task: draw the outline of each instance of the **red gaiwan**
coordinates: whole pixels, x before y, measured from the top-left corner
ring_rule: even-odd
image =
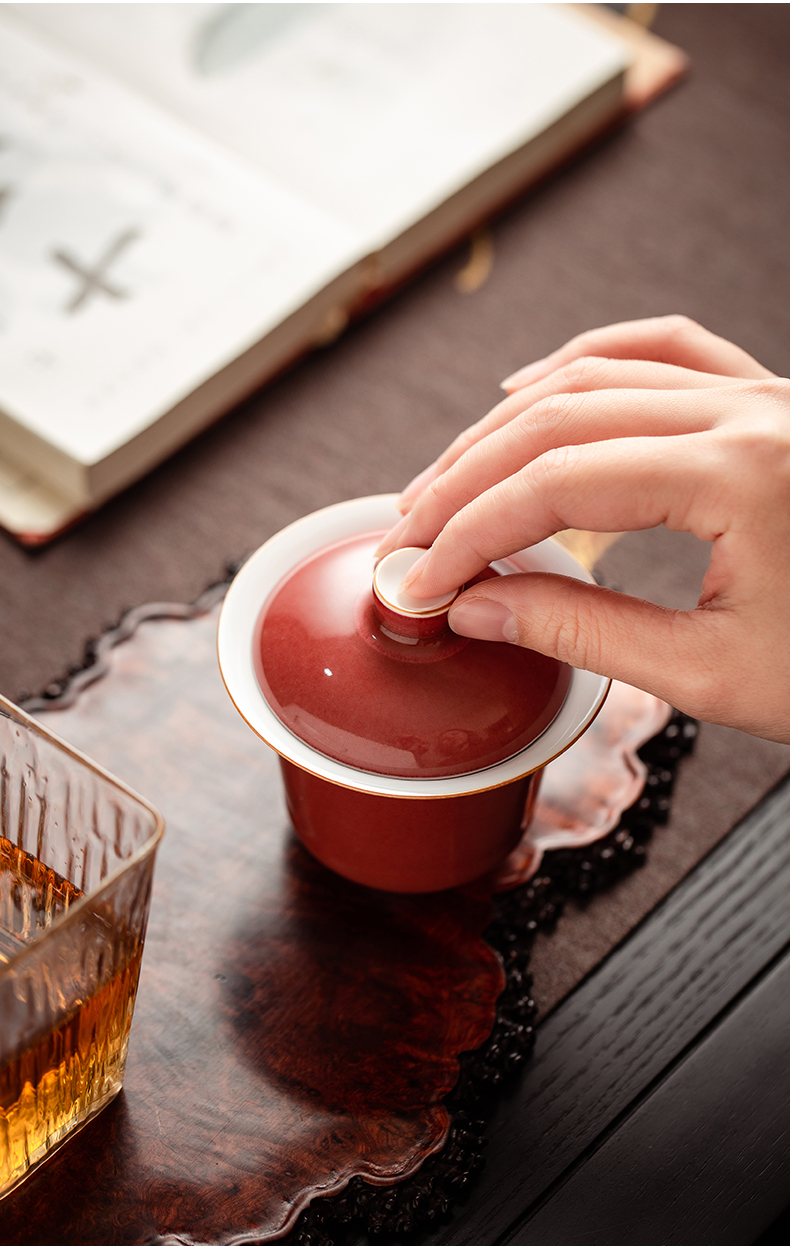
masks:
[[[467,883],[499,865],[520,839],[543,764],[578,737],[603,700],[608,682],[519,647],[457,637],[447,625],[447,612],[456,594],[426,602],[400,593],[397,585],[422,550],[398,550],[376,566],[373,552],[398,515],[393,496],[340,504],[299,522],[268,542],[242,569],[228,593],[219,626],[220,665],[231,696],[250,725],[280,752],[289,808],[297,834],[317,858],[346,877],[374,887],[405,892],[431,891]],[[533,568],[587,574],[554,543]],[[483,575],[508,574],[523,567],[509,559]]]

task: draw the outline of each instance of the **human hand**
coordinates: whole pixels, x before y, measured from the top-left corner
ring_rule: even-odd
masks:
[[[404,545],[431,547],[403,584],[416,597],[436,596],[466,582],[489,563],[569,527],[608,532],[666,526],[712,542],[712,558],[694,611],[672,610],[563,577],[535,573],[489,580],[460,595],[450,611],[450,625],[460,634],[515,643],[646,689],[696,717],[724,723],[769,738],[790,742],[790,574],[790,381],[777,378],[740,349],[680,316],[610,326],[584,335],[505,382],[514,392],[460,438],[403,493],[405,516],[381,546],[382,553]]]

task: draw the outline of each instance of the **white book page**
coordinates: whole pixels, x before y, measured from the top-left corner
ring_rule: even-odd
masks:
[[[148,425],[281,322],[362,255],[359,237],[349,228],[127,90],[42,43],[14,20],[2,17],[0,29],[0,409],[85,465],[97,462]]]
[[[371,252],[385,245],[498,160],[517,149],[626,67],[631,55],[620,40],[560,6],[532,4],[42,4],[13,6],[25,19],[86,54],[194,126],[250,160],[283,185],[333,214],[360,234]]]

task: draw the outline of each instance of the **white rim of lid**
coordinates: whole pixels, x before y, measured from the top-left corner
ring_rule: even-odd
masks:
[[[253,731],[286,759],[319,778],[356,791],[396,798],[438,799],[489,790],[543,767],[566,750],[581,734],[597,714],[611,681],[588,671],[573,669],[569,693],[555,720],[538,739],[510,760],[468,775],[439,779],[403,779],[354,769],[317,752],[289,731],[272,711],[258,683],[254,665],[255,630],[262,604],[299,562],[325,548],[328,542],[370,532],[389,531],[399,519],[396,493],[341,502],[302,518],[275,535],[249,558],[232,583],[221,609],[218,631],[218,649],[221,674],[234,705]],[[551,538],[492,565],[502,574],[543,571],[594,583],[593,577],[562,547]]]
[[[441,596],[430,598],[417,598],[400,590],[402,580],[416,562],[428,551],[423,547],[405,547],[394,551],[382,558],[374,570],[373,581],[374,592],[381,602],[392,611],[405,616],[428,617],[446,612],[459,593],[459,588]]]

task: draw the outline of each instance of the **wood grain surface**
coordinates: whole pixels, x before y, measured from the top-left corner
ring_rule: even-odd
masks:
[[[500,960],[480,936],[491,912],[487,900],[450,893],[415,898],[372,891],[340,879],[317,863],[289,835],[276,756],[251,733],[228,699],[215,662],[216,611],[186,621],[162,619],[144,625],[109,655],[110,672],[83,691],[70,709],[41,715],[61,734],[147,794],[165,813],[167,829],[160,853],[124,1090],[117,1102],[0,1206],[2,1246],[32,1246],[60,1240],[85,1246],[173,1240],[225,1246],[268,1239],[288,1229],[310,1197],[342,1188],[352,1174],[385,1183],[407,1175],[444,1142],[449,1120],[442,1100],[458,1079],[457,1053],[479,1046],[490,1033],[504,976]]]
[[[549,1200],[506,1239],[509,1246],[546,1246],[583,1241],[589,1243],[617,1242],[622,1246],[732,1246],[751,1246],[761,1228],[785,1208],[790,1191],[790,1083],[787,1077],[787,1036],[790,1029],[790,954],[784,953],[737,1002],[713,1029],[657,1084],[588,1160],[570,1174]]]
[[[539,1201],[615,1127],[619,1118],[718,1017],[788,944],[790,933],[787,891],[790,875],[790,779],[760,805],[538,1029],[535,1054],[520,1083],[491,1126],[485,1173],[460,1217],[428,1239],[432,1246],[492,1246],[506,1241]],[[622,1241],[638,1241],[638,1211],[631,1205],[621,1225]],[[783,1205],[770,1185],[771,1200],[756,1234]],[[786,1097],[790,1084],[783,1064],[776,1094]],[[705,1222],[705,1192],[697,1186],[700,1209],[695,1229]],[[616,1240],[603,1233],[588,1239],[596,1244]],[[649,1132],[640,1142],[647,1155],[651,1146]],[[518,1243],[532,1241],[527,1228]]]
[[[57,708],[38,702],[38,718],[148,795],[164,811],[168,828],[157,866],[151,919],[123,1098],[0,1207],[4,1246],[43,1243],[59,1232],[87,1246],[115,1240],[122,1226],[130,1243],[191,1241],[219,1246],[270,1239],[289,1229],[310,1199],[342,1189],[351,1176],[386,1185],[407,1176],[444,1143],[450,1119],[442,1101],[458,1080],[458,1053],[476,1049],[489,1037],[505,980],[501,961],[480,935],[491,919],[493,877],[460,891],[413,897],[373,891],[338,878],[315,861],[289,833],[276,757],[248,728],[228,699],[215,661],[216,593],[206,595],[203,611],[159,605],[136,611],[98,646],[97,665],[75,678]],[[579,747],[580,784],[566,768],[546,780],[537,831],[556,831],[552,812],[585,843],[589,837],[573,810],[600,818],[603,835],[640,793],[644,774],[632,751],[664,725],[668,708],[647,695],[620,685]],[[80,1175],[64,1216],[65,1189]]]

